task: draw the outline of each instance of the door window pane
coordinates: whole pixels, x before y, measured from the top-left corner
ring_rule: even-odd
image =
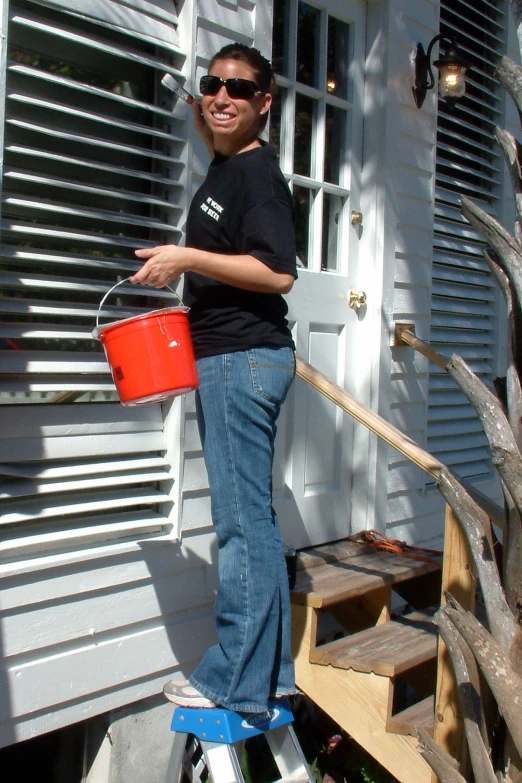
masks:
[[[309,259],[309,232],[310,214],[312,202],[312,194],[310,189],[299,186],[294,186],[293,192],[296,209],[295,234],[296,234],[296,249],[297,255],[305,267],[309,266],[308,257]]]
[[[340,174],[345,157],[345,133],[347,116],[346,111],[330,105],[326,105],[325,140],[324,181],[336,184],[340,184]]]
[[[272,66],[275,73],[288,75],[288,67],[285,42],[288,41],[287,13],[286,12],[287,3],[283,0],[274,0],[273,11],[273,28],[272,51]]]
[[[333,17],[328,17],[327,69],[327,83],[326,88],[329,93],[344,99],[348,98],[347,80],[349,64],[349,25]]]
[[[304,176],[311,176],[311,164],[312,142],[314,126],[314,117],[315,101],[307,96],[297,94],[296,99],[295,129],[294,144],[294,172]]]
[[[297,51],[296,74],[297,81],[307,85],[317,87],[318,83],[319,32],[320,28],[320,11],[304,2],[299,2],[298,6],[297,35]]]
[[[339,227],[343,203],[341,198],[332,194],[325,193],[323,201],[322,253],[321,267],[323,271],[337,271],[338,267],[338,249]]]
[[[283,96],[284,90],[278,90],[278,92],[273,95],[272,103],[270,108],[269,123],[269,141],[280,153],[281,127],[281,116],[283,101],[284,100]]]

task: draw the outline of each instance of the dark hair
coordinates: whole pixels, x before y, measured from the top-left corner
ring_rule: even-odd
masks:
[[[231,59],[241,61],[248,65],[253,71],[256,77],[255,81],[261,91],[265,93],[272,93],[275,82],[271,65],[269,61],[262,55],[258,49],[238,43],[233,43],[225,46],[213,56],[209,66],[209,71],[217,60]]]

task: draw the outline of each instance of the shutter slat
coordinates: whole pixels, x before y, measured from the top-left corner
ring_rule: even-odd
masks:
[[[105,459],[111,455],[129,454],[134,455],[142,455],[147,452],[162,452],[165,448],[165,440],[162,432],[143,430],[137,439],[135,432],[128,432],[114,433],[109,437],[103,434],[87,434],[77,437],[57,436],[48,438],[46,442],[40,445],[40,453],[38,453],[38,439],[21,439],[13,438],[10,444],[9,459],[14,462],[34,461],[37,455],[39,460],[53,461],[57,460],[61,464],[64,460],[88,457],[93,458],[102,455]],[[82,405],[81,410],[90,406]]]
[[[45,111],[61,113],[80,121],[96,123],[111,129],[116,129],[173,143],[181,143],[182,139],[172,133],[156,129],[152,127],[132,122],[120,120],[113,116],[77,109],[70,105],[35,98],[34,96],[8,91],[6,98],[10,101],[26,104],[33,109],[39,108]]]
[[[490,461],[490,455],[489,450],[484,448],[455,450],[453,449],[440,452],[438,457],[444,464],[457,470],[459,475],[463,477],[488,475],[490,471],[486,466],[486,462]],[[470,464],[468,472],[464,472],[464,467],[467,463],[479,463],[473,466]]]
[[[438,144],[444,144],[447,148],[453,152],[459,153],[460,149],[459,144],[466,147],[466,156],[472,155],[468,148],[469,142],[469,138],[459,133],[457,129],[446,130],[443,128],[438,128]],[[492,149],[486,144],[481,144],[475,140],[473,150],[475,153],[481,150],[487,155],[488,159],[499,160],[501,156],[497,150]],[[481,162],[483,162],[482,158],[478,157]]]
[[[430,384],[430,392],[432,388],[433,389],[439,392],[442,390],[447,390],[451,392],[455,391],[455,381],[450,377],[446,374],[444,375],[438,374],[434,371],[437,369],[434,365],[431,369],[432,369],[433,380]],[[463,393],[459,391],[460,392],[465,400]]]
[[[455,389],[451,390],[444,389],[438,390],[430,388],[428,397],[429,411],[433,405],[434,411],[440,411],[452,407],[448,412],[448,418],[458,417],[460,413],[469,402],[460,390]]]
[[[437,265],[433,272],[433,276],[438,280],[445,280],[472,286],[474,285],[489,289],[494,291],[494,284],[490,277],[485,273],[477,272],[454,266],[447,266]]]
[[[465,313],[453,314],[446,314],[441,310],[437,311],[433,311],[431,320],[432,326],[443,328],[448,330],[455,329],[455,335],[454,344],[459,345],[457,329],[458,330],[488,331],[488,325],[482,317]]]
[[[489,192],[485,187],[467,182],[465,180],[453,178],[443,174],[438,177],[439,182],[443,184],[450,185],[450,184],[462,193],[478,194],[486,196],[494,201],[500,197],[493,192]]]
[[[495,301],[495,297],[492,291],[484,287],[478,292],[477,287],[471,284],[467,285],[463,284],[462,285],[456,284],[453,285],[446,281],[440,281],[434,280],[432,287],[432,296],[449,297],[454,297],[461,300],[470,300],[474,301],[479,297],[481,302],[488,301]]]
[[[6,168],[4,172],[4,179],[14,184],[23,184],[29,186],[34,186],[33,191],[37,191],[41,187],[43,192],[49,192],[48,188],[57,188],[61,190],[70,190],[76,193],[91,196],[94,203],[98,200],[105,199],[111,199],[135,202],[140,205],[157,206],[169,210],[181,210],[179,204],[163,199],[132,191],[120,189],[109,189],[105,187],[84,185],[80,182],[55,177],[41,176],[32,173]]]
[[[439,438],[438,445],[441,446],[441,440],[451,432],[451,436],[462,434],[483,433],[482,425],[479,419],[459,419],[452,420],[448,428],[448,422],[444,421],[435,422],[431,422],[428,427],[428,434],[430,438]]]
[[[441,231],[434,235],[434,248],[437,250],[443,250],[446,252],[457,252],[461,254],[475,255],[482,260],[483,252],[483,245],[477,242],[472,244],[469,240],[465,243],[461,240],[450,235],[446,234],[444,235]]]
[[[462,404],[454,403],[449,409],[444,398],[442,407],[435,404],[430,406],[428,423],[444,421],[446,427],[453,427],[453,421],[466,421],[476,419],[477,413],[471,405],[467,404],[467,400],[463,400]]]
[[[23,272],[13,273],[0,271],[0,286],[16,289],[36,288],[40,291],[47,289],[74,292],[88,292],[100,294],[100,299],[108,290],[113,285],[101,280],[67,277],[59,275],[48,276],[43,274],[37,275]],[[164,300],[166,304],[178,303],[177,295],[166,289],[156,289],[149,286],[137,286],[123,281],[114,293],[115,296],[122,297],[123,295],[135,297],[139,304],[139,299],[145,297],[149,299],[153,298]],[[150,311],[149,301],[146,308],[132,307],[127,306],[127,312],[137,315]],[[105,308],[110,306],[110,302],[103,306],[105,313]],[[159,309],[161,303],[157,303]]]
[[[456,344],[461,346],[466,344],[481,345],[494,345],[494,340],[491,334],[481,331],[475,332],[471,330],[465,332],[462,330],[455,330],[455,335],[453,336],[450,329],[443,330],[434,328],[431,333],[431,340],[430,345],[442,345],[447,346],[445,350],[451,345]]]
[[[462,109],[462,115],[459,114],[459,119],[457,124],[453,115],[445,111],[441,101],[439,104],[439,112],[438,116],[439,122],[442,120],[451,126],[453,134],[457,137],[459,133],[461,134],[469,130],[475,139],[478,135],[482,140],[483,145],[487,147],[488,143],[491,139],[494,129],[494,123],[488,122],[487,117],[484,121],[484,128],[480,125],[474,124],[473,120],[479,119],[472,114],[470,122]],[[447,128],[443,128],[444,132],[447,132]]]
[[[50,137],[54,139],[58,139],[75,144],[91,145],[99,148],[104,151],[141,157],[169,164],[174,168],[183,165],[169,155],[136,145],[130,145],[92,136],[86,134],[64,131],[57,127],[45,126],[10,117],[5,121],[10,125],[20,129],[24,129]]]
[[[161,0],[155,0],[153,7],[150,2],[145,4],[138,0],[133,0],[132,6],[125,2],[125,14],[124,19],[126,26],[122,28],[122,5],[112,0],[91,0],[87,3],[83,0],[45,0],[46,5],[57,7],[64,13],[80,19],[86,19],[99,26],[122,33],[140,40],[158,45],[174,53],[179,53],[177,39],[175,5],[171,0],[163,0],[163,8],[160,4]]]
[[[483,344],[476,344],[475,346],[459,345],[457,349],[459,356],[464,359],[470,366],[474,360],[493,360],[493,353],[491,350],[487,350]],[[429,344],[434,348],[442,353],[448,352],[448,348],[452,345],[445,342],[438,343],[434,342]]]
[[[161,468],[167,471],[171,468],[166,459],[159,456],[151,456],[147,457],[123,458],[118,460],[106,461],[92,459],[88,464],[82,463],[68,463],[53,467],[46,463],[34,463],[21,465],[12,463],[6,464],[0,464],[0,475],[16,478],[23,478],[47,482],[71,477],[76,478],[82,476],[104,476],[108,474],[116,475],[122,472],[131,472],[137,470],[150,471]],[[36,487],[43,486],[39,482]]]
[[[21,375],[25,373],[41,375],[50,374],[56,376],[60,374],[69,374],[80,371],[84,374],[104,374],[109,370],[103,354],[80,352],[67,356],[59,352],[50,351],[43,357],[41,351],[16,350],[14,351],[0,351],[0,373],[6,375]]]
[[[434,268],[434,272],[440,268],[452,267],[463,268],[468,268],[473,272],[478,270],[483,271],[487,269],[483,256],[478,256],[464,255],[459,252],[460,248],[451,249],[443,246],[440,250],[435,246],[433,254]]]
[[[83,93],[93,98],[97,98],[127,107],[134,110],[144,110],[158,116],[162,116],[170,121],[173,121],[172,112],[156,104],[137,100],[116,92],[81,83],[72,79],[45,72],[26,66],[11,62],[7,65],[9,73],[16,77],[24,77],[22,84],[27,81],[28,85],[33,85],[31,94],[42,95],[42,86],[39,82],[64,88],[72,91],[71,98],[72,104],[77,100],[74,93]],[[32,79],[37,83],[33,84]]]
[[[164,517],[149,511],[133,514],[128,512],[124,515],[102,515],[93,523],[76,528],[65,528],[55,524],[51,527],[48,522],[45,526],[31,524],[31,530],[22,539],[17,533],[18,527],[14,525],[3,529],[0,544],[0,555],[5,559],[33,553],[43,553],[49,551],[59,551],[65,548],[81,549],[94,544],[99,545],[100,541],[108,543],[119,540],[134,540],[140,537],[147,537],[154,534],[159,535],[166,534],[171,526]]]
[[[25,147],[13,144],[8,144],[5,149],[7,153],[17,156],[37,159],[40,168],[43,160],[58,164],[57,168],[63,171],[66,166],[85,168],[92,168],[92,162],[86,158],[81,158],[63,154],[55,154],[34,148]],[[98,170],[113,175],[113,180],[122,178],[133,179],[141,179],[154,184],[168,185],[174,189],[178,189],[182,187],[180,183],[173,183],[171,179],[152,173],[126,167],[124,168],[98,162],[97,166]]]
[[[33,300],[18,298],[12,300],[0,296],[0,312],[19,314],[43,315],[77,317],[87,318],[91,320],[94,328],[98,309],[96,305],[69,304],[62,301],[38,300]],[[144,310],[130,307],[115,307],[103,304],[103,316],[115,319],[143,314]]]
[[[120,492],[100,491],[94,495],[88,492],[83,492],[80,498],[73,500],[66,496],[51,498],[45,501],[40,498],[36,498],[31,502],[10,501],[2,503],[2,525],[18,523],[30,520],[39,520],[49,518],[80,514],[89,514],[114,510],[137,505],[156,505],[170,500],[169,496],[157,490],[144,489],[127,489],[124,493]]]
[[[432,302],[432,307],[434,311],[441,311],[448,314],[456,314],[460,316],[465,314],[472,315],[479,315],[485,318],[488,316],[494,316],[495,314],[492,308],[483,302],[474,301],[472,300],[465,303],[462,301],[456,302],[449,299],[444,299],[434,296]],[[487,327],[485,321],[482,325]]]
[[[45,34],[54,39],[62,39],[68,47],[75,46],[88,48],[100,52],[103,56],[110,55],[124,61],[139,65],[144,65],[167,72],[175,77],[182,78],[181,72],[175,68],[167,65],[165,61],[150,56],[136,50],[132,50],[128,47],[124,48],[110,43],[105,40],[98,40],[74,32],[71,28],[56,24],[52,25],[38,20],[35,16],[28,14],[23,16],[19,13],[11,11],[10,18],[12,23],[24,29],[26,36],[28,31],[34,31]]]
[[[79,242],[112,251],[115,247],[136,249],[138,240],[134,238],[128,238],[120,235],[102,234],[94,234],[90,231],[74,231],[57,228],[47,228],[42,225],[35,225],[18,221],[2,220],[2,231],[3,235],[14,234],[13,240],[18,235],[24,235],[40,243],[46,240],[56,240],[69,245]],[[139,240],[143,247],[156,245],[153,241]],[[181,231],[175,227],[169,226],[169,230],[176,236],[180,235]]]
[[[138,473],[108,474],[81,479],[73,479],[58,481],[49,480],[45,482],[23,481],[3,481],[0,490],[0,499],[6,499],[23,498],[29,496],[37,497],[45,494],[73,492],[96,489],[115,488],[119,486],[129,486],[167,480],[169,476],[166,471],[144,470]]]
[[[24,323],[10,322],[5,323],[0,323],[0,337],[39,339],[37,338],[52,339],[59,339],[92,340],[92,328],[69,325],[65,326],[57,324],[44,324],[46,323],[28,325]]]
[[[63,267],[64,271],[78,271],[75,267],[81,269],[110,270],[115,277],[119,274],[126,278],[142,264],[138,262],[122,258],[115,259],[109,258],[100,258],[94,255],[89,256],[78,253],[73,254],[59,251],[42,249],[35,247],[29,248],[0,245],[0,258],[8,260],[10,264],[21,265],[30,264],[32,269],[51,264]],[[153,290],[147,287],[147,293],[150,297],[155,295]],[[156,289],[156,295],[160,294]],[[165,296],[164,290],[161,295]]]
[[[485,157],[481,157],[468,151],[464,152],[457,147],[450,144],[443,144],[439,139],[438,148],[442,153],[459,156],[461,160],[463,159],[470,162],[470,166],[477,165],[482,169],[486,169],[492,172],[492,176],[498,174],[498,161],[500,157],[499,155],[491,155],[489,160]]]
[[[503,31],[505,30],[505,26],[503,22],[504,13],[498,3],[499,2],[492,2],[489,0],[480,0],[480,9],[484,9],[482,12],[485,18],[485,23],[494,26]],[[473,4],[467,0],[457,0],[457,2],[451,4],[451,7],[448,3],[444,4],[446,8],[454,9],[465,13],[466,9],[474,13],[479,11],[477,3]],[[488,15],[485,10],[489,7],[493,13]],[[468,14],[463,17],[467,18]]]
[[[62,219],[69,218],[92,219],[98,223],[107,222],[120,224],[129,231],[129,225],[139,226],[180,235],[182,231],[168,223],[141,217],[137,215],[101,209],[95,210],[70,206],[65,202],[54,202],[47,200],[35,200],[19,197],[6,191],[3,198],[4,210],[8,209],[23,216],[29,211],[56,214],[60,215]]]

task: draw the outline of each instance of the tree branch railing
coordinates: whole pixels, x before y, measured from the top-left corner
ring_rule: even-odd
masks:
[[[296,362],[296,374],[303,380],[404,456],[410,461],[434,478],[438,485],[451,473],[444,464],[379,415],[371,410],[321,372],[298,356]],[[476,585],[475,570],[468,543],[453,508],[446,501],[444,542],[442,572],[442,602],[447,592],[452,595],[464,609],[474,612]],[[452,665],[444,640],[440,638],[438,655],[434,738],[437,746],[458,759],[464,758],[466,753],[466,739],[456,706],[458,702],[457,684]],[[503,509],[474,487],[465,484],[466,490],[483,512],[484,516],[503,528],[505,524],[505,514]],[[400,331],[401,344],[409,344],[445,369],[449,359],[422,342],[408,328]],[[486,535],[491,544],[491,532],[485,528]]]

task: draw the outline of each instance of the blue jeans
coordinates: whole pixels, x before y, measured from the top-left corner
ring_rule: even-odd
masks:
[[[218,586],[214,609],[219,642],[207,650],[190,679],[191,684],[215,703],[233,710],[252,712],[266,710],[269,695],[295,693],[294,668],[290,650],[291,625],[288,581],[282,540],[272,502],[272,470],[277,417],[295,374],[295,359],[292,349],[267,347],[203,358],[197,362],[200,385],[196,397],[198,420],[210,487],[212,516],[218,542]]]

